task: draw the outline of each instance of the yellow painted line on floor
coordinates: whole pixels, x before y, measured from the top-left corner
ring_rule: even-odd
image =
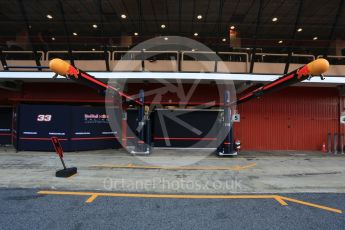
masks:
[[[337,209],[325,206],[312,203],[290,198],[289,197],[285,197],[281,196],[282,199],[288,201],[300,204],[307,206],[308,206],[321,209],[329,211],[334,212],[341,214],[342,212],[342,210]]]
[[[274,199],[283,206],[287,206],[288,204],[281,198],[283,197],[277,196],[275,196]]]
[[[47,195],[69,195],[90,196],[94,195],[97,196],[120,197],[125,197],[148,198],[164,198],[187,199],[266,199],[273,198],[276,196],[274,195],[206,195],[172,194],[151,194],[129,193],[107,193],[89,192],[85,192],[63,191],[39,191],[38,194]]]
[[[99,196],[95,194],[91,195],[86,201],[86,203],[91,203]]]
[[[256,166],[256,163],[251,163],[251,164],[240,166],[241,165],[229,166],[183,166],[179,167],[173,166],[159,166],[139,165],[130,164],[126,165],[114,165],[110,164],[94,165],[90,167],[103,168],[111,168],[132,169],[151,169],[172,170],[229,170],[238,171],[250,168]]]
[[[288,201],[324,210],[341,214],[342,210],[329,207],[299,200],[283,196],[275,195],[200,195],[178,194],[146,194],[124,193],[110,193],[88,192],[61,191],[39,191],[38,194],[43,195],[68,195],[85,196],[89,196],[85,203],[91,203],[98,197],[121,197],[144,198],[161,198],[184,199],[272,199],[276,200],[279,204],[283,206],[287,206],[289,204],[285,201]]]

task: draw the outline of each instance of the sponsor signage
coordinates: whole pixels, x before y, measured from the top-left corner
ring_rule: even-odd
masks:
[[[104,107],[67,106],[61,105],[25,105],[23,104],[18,107],[17,121],[15,125],[18,130],[18,134],[16,138],[16,146],[18,150],[47,151],[55,151],[51,142],[51,137],[57,137],[65,151],[73,151],[99,149],[113,148],[120,147],[116,139],[117,130],[112,130],[109,125],[109,120]]]

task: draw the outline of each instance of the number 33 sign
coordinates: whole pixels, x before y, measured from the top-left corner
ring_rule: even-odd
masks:
[[[52,118],[52,115],[47,114],[49,115],[43,115],[41,114],[37,116],[37,121],[42,122],[50,122]]]

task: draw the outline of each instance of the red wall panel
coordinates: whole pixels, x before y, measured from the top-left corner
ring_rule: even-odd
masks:
[[[3,105],[12,104],[11,100],[10,102],[9,99],[9,98],[18,97],[20,96],[20,92],[10,91],[4,89],[0,89],[0,104]]]
[[[1,99],[11,101],[17,101],[48,102],[67,102],[65,103],[74,102],[99,102],[104,103],[104,98],[100,95],[94,90],[88,87],[82,85],[71,83],[24,83],[23,87],[21,92],[4,91],[0,98]]]
[[[241,122],[235,125],[235,136],[241,139],[243,149],[268,150],[320,150],[323,142],[327,142],[327,132],[335,133],[339,131],[339,100],[337,88],[296,87],[291,87],[280,91],[266,95],[259,99],[255,99],[239,106],[238,108],[241,115]]]

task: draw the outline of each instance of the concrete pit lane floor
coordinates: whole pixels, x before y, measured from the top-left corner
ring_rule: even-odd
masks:
[[[203,154],[201,150],[156,150],[149,156],[132,156],[121,150],[111,150],[65,153],[66,165],[78,167],[78,174],[66,179],[55,177],[55,171],[61,169],[61,164],[55,153],[41,152],[17,152],[10,148],[0,148],[0,198],[2,202],[0,209],[0,222],[3,229],[34,228],[38,229],[57,228],[64,228],[152,229],[310,229],[344,229],[345,225],[344,213],[345,207],[345,157],[341,155],[326,155],[316,152],[243,152],[240,156],[232,158],[220,158],[214,155]]]

